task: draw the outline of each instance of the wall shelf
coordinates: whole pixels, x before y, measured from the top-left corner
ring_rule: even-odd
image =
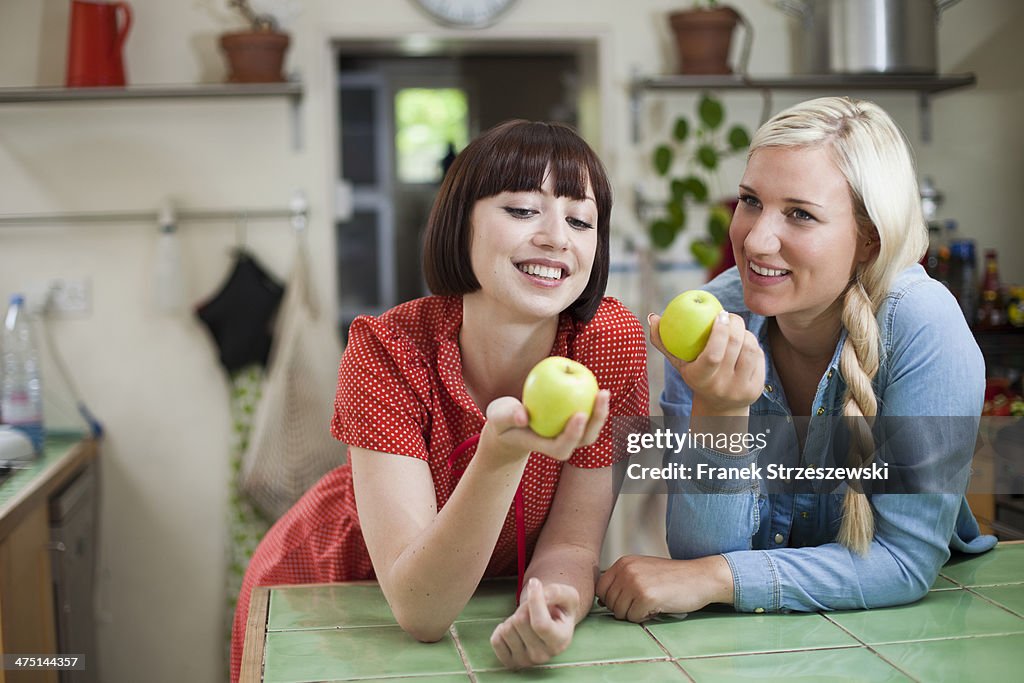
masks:
[[[245,83],[165,85],[145,85],[118,87],[88,87],[76,88],[54,87],[0,87],[0,104],[79,103],[132,100],[196,99],[210,99],[268,97],[286,97],[291,104],[291,131],[294,150],[301,149],[302,143],[299,110],[303,94],[303,84],[299,81],[286,81],[277,83]]]
[[[763,98],[762,121],[767,120],[771,112],[771,91],[803,91],[839,94],[861,91],[892,91],[917,92],[919,99],[919,111],[921,119],[921,137],[927,143],[931,138],[930,99],[934,94],[971,86],[976,83],[975,74],[969,74],[929,75],[869,74],[865,75],[835,74],[755,77],[736,75],[713,76],[695,75],[674,75],[634,78],[630,85],[633,136],[634,142],[639,141],[641,107],[643,95],[649,92],[665,92],[691,90],[760,90]]]

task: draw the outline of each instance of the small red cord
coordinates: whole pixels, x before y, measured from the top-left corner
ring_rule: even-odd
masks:
[[[517,578],[516,601],[518,606],[520,600],[526,568],[526,541],[525,518],[525,506],[522,486],[521,482],[514,495],[514,511],[516,530],[517,552]],[[468,438],[456,447],[448,457],[449,470],[455,479],[457,485],[466,468],[455,468],[455,462],[466,452],[478,444],[481,435],[477,434]]]

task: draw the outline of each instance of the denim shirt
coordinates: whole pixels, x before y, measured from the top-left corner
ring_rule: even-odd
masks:
[[[667,543],[673,559],[689,559],[722,553],[731,568],[734,582],[734,607],[739,611],[809,611],[866,608],[906,603],[924,597],[953,549],[974,554],[995,546],[996,537],[981,534],[964,496],[966,476],[958,493],[880,493],[869,496],[875,517],[875,536],[866,555],[854,553],[835,541],[842,515],[842,493],[761,493],[757,483],[740,490],[725,481],[712,493],[670,493],[667,516]],[[984,399],[984,365],[981,353],[955,300],[944,286],[927,276],[918,264],[897,275],[877,315],[881,341],[880,367],[874,381],[879,416],[979,416]],[[766,318],[745,309],[740,275],[734,267],[703,287],[718,297],[725,309],[741,316],[766,353],[765,391],[751,407],[751,414],[792,415],[772,361],[767,336]],[[847,333],[843,329],[829,366],[817,385],[803,455],[812,457],[830,441],[836,421],[814,417],[841,415],[845,385],[838,364]],[[666,363],[666,385],[660,401],[665,415],[689,419],[693,394],[675,370]],[[968,472],[974,449],[974,437],[937,441],[904,456],[911,459],[934,457],[934,448]],[[741,467],[757,461],[758,451],[735,457],[709,451],[705,455]]]

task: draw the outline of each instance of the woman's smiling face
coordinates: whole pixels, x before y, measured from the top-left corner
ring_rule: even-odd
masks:
[[[828,311],[845,290],[857,264],[869,260],[872,250],[859,231],[854,216],[853,203],[847,181],[823,145],[808,147],[763,147],[752,153],[740,185],[739,202],[729,230],[735,258],[742,279],[745,302],[750,311],[767,316],[789,316],[795,321],[812,321]]]
[[[482,289],[467,296],[485,296],[496,306],[510,308],[516,318],[541,318],[556,316],[575,302],[584,291],[589,281],[597,247],[597,225],[598,209],[588,182],[585,199],[554,196],[554,178],[547,172],[540,191],[506,192],[478,200],[472,209],[470,253],[473,271]]]

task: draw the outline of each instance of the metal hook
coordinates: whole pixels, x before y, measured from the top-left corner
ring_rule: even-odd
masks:
[[[309,208],[307,199],[301,190],[297,190],[293,194],[289,204],[289,208],[291,212],[290,224],[293,229],[297,234],[302,234],[306,230],[308,223]]]
[[[247,212],[242,212],[237,215],[235,233],[236,249],[243,250],[247,248]]]

